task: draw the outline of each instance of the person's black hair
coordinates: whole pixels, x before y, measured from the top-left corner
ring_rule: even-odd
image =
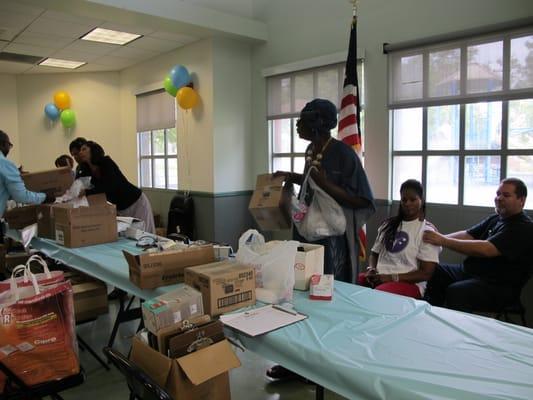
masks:
[[[76,137],[69,145],[69,151],[71,152],[75,149],[79,151],[81,149],[82,145],[86,144],[88,141],[83,137]]]
[[[388,243],[392,243],[394,240],[398,229],[405,216],[404,215],[403,210],[400,203],[397,216],[391,217],[385,221],[382,236],[382,242],[385,246]],[[426,204],[424,196],[424,190],[422,184],[418,181],[414,179],[409,179],[402,183],[400,189],[400,193],[406,190],[412,190],[421,198],[422,202],[422,212],[425,216]]]
[[[514,185],[515,189],[515,193],[518,198],[526,198],[527,196],[527,187],[523,181],[517,178],[511,177],[507,178],[506,178],[501,181],[502,184],[510,184]]]
[[[74,165],[74,161],[72,157],[66,154],[64,154],[60,156],[55,160],[55,166],[58,167],[63,167],[68,166],[70,167]]]
[[[103,148],[97,143],[93,141],[87,141],[84,145],[90,148],[91,152],[91,161],[90,159],[91,164],[96,165],[101,165],[102,161],[103,160],[105,156],[105,152]]]
[[[3,142],[7,141],[9,137],[3,130],[0,130],[0,141]]]
[[[329,134],[330,129],[334,129],[337,124],[337,108],[331,101],[324,99],[317,98],[307,103],[301,111],[300,115],[300,119],[309,126],[313,134]]]

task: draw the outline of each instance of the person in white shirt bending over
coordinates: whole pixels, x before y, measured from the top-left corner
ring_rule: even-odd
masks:
[[[377,238],[372,248],[367,271],[359,275],[357,284],[392,293],[420,299],[424,296],[426,284],[439,262],[439,255],[441,248],[422,241],[423,231],[428,230],[435,230],[434,226],[425,219],[425,204],[423,188],[419,181],[411,179],[402,183],[400,188],[401,200],[398,215],[385,220],[379,228]]]

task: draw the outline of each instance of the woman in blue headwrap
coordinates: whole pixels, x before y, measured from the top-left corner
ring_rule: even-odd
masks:
[[[324,99],[315,99],[305,105],[297,122],[297,131],[300,138],[311,141],[306,151],[306,162],[303,174],[292,173],[280,171],[276,172],[276,176],[285,176],[285,183],[295,183],[301,185],[305,176],[311,167],[315,167],[310,171],[310,175],[318,186],[331,196],[343,209],[347,222],[346,233],[338,236],[332,236],[313,242],[308,241],[294,228],[293,235],[295,240],[323,245],[325,248],[324,273],[333,274],[336,280],[355,283],[359,272],[358,263],[358,247],[357,232],[375,210],[372,192],[366,175],[358,156],[352,148],[341,141],[334,139],[329,131],[337,126],[337,109],[333,103]],[[308,205],[311,199],[307,198]]]
[[[333,198],[343,209],[346,219],[346,233],[336,236],[331,236],[315,241],[306,240],[295,228],[293,232],[294,240],[316,244],[324,245],[324,274],[333,274],[335,279],[355,284],[359,272],[358,263],[359,245],[357,237],[359,229],[375,211],[373,195],[364,170],[359,158],[353,149],[341,141],[334,139],[330,132],[337,124],[337,109],[333,103],[324,99],[315,99],[306,104],[302,110],[296,126],[300,138],[311,142],[306,150],[306,162],[303,174],[280,171],[276,172],[274,176],[284,176],[287,184],[295,183],[302,186],[304,178],[311,168],[310,175],[317,185]],[[280,365],[276,365],[267,371],[267,376],[274,379],[285,379],[298,376]],[[313,194],[304,200],[309,205]]]

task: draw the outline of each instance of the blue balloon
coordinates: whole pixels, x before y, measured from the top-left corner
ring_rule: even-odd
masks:
[[[180,89],[181,87],[185,86],[190,83],[190,76],[188,70],[182,65],[175,65],[171,70],[169,74],[173,85],[176,89]]]
[[[45,114],[48,118],[52,120],[56,120],[59,118],[60,114],[60,110],[52,103],[47,103],[44,109]]]

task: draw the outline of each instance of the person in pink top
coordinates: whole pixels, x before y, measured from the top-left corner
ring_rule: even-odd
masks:
[[[357,284],[372,287],[379,290],[420,299],[424,296],[426,284],[439,262],[439,255],[441,248],[422,241],[424,230],[435,230],[434,226],[425,219],[425,204],[423,188],[419,181],[411,179],[402,183],[400,190],[401,198],[398,215],[385,220],[378,230],[378,236],[372,248],[367,271],[359,275]]]

